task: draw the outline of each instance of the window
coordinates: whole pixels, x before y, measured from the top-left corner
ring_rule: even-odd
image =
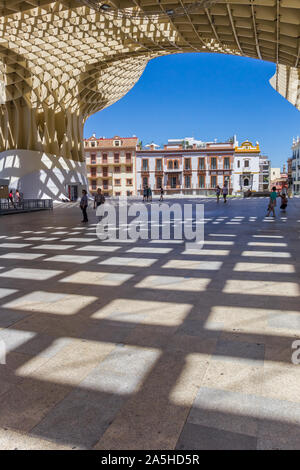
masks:
[[[126,153],[126,162],[131,162],[131,153]]]
[[[217,177],[215,176],[211,176],[211,187],[214,188],[217,186]]]
[[[127,190],[127,196],[132,196],[132,191]]]
[[[96,154],[91,154],[91,164],[96,164]]]
[[[200,170],[204,170],[205,168],[205,158],[201,158],[203,157],[199,158],[199,168]]]
[[[96,177],[96,169],[97,168],[93,167],[91,169],[91,175],[92,177]]]
[[[224,160],[224,169],[230,169],[230,159],[229,157],[225,157]]]
[[[156,159],[156,170],[158,171],[162,171],[162,159]]]
[[[127,166],[126,168],[126,172],[129,173],[133,172],[132,171],[132,167],[131,166]]]
[[[184,162],[184,166],[185,170],[190,170],[191,168],[191,159],[189,158],[185,158]]]
[[[205,175],[199,175],[199,186],[200,188],[204,188],[205,186]]]
[[[114,182],[115,186],[120,186],[121,184],[121,180],[119,179],[115,179]]]
[[[115,140],[114,142],[114,146],[119,147],[121,144],[122,143],[118,140]]]
[[[115,192],[115,196],[121,196],[121,192]]]
[[[103,177],[107,177],[108,175],[108,168],[107,167],[103,167],[102,172],[103,170]]]
[[[103,182],[103,187],[104,189],[108,189],[108,182],[109,181],[105,180]]]
[[[143,177],[143,187],[147,186],[148,184],[148,178],[147,177]]]
[[[126,185],[129,186],[133,185],[132,184],[132,179],[127,179],[126,181]]]
[[[189,175],[186,175],[185,178],[185,188],[190,188],[191,186],[191,179]]]
[[[161,177],[157,177],[156,180],[156,187],[159,188],[162,186],[162,179]]]
[[[178,169],[179,168],[179,164],[178,160],[174,160],[174,169]]]
[[[142,162],[142,171],[148,171],[148,161],[147,159],[143,159]]]
[[[212,157],[211,160],[211,169],[217,169],[217,159],[216,157]]]
[[[95,141],[91,142],[91,147],[95,147],[95,142],[93,142]]]
[[[92,190],[96,190],[97,188],[97,181],[96,180],[92,180],[91,182]]]
[[[238,160],[237,163],[237,167],[240,168],[240,160]]]
[[[168,169],[173,169],[173,161],[169,160],[168,163]]]
[[[249,181],[246,177],[244,180],[244,186],[249,186]]]
[[[249,160],[245,160],[244,165],[245,167],[249,167]]]
[[[117,153],[115,154],[114,155],[114,163],[119,163],[119,154]]]
[[[115,168],[115,173],[120,173],[120,168],[121,167],[117,166]]]
[[[107,163],[107,154],[103,154],[102,157],[102,163]]]

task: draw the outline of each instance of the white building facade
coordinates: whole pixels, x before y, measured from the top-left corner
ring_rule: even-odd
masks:
[[[233,191],[234,195],[242,194],[249,190],[257,192],[262,190],[260,174],[261,174],[261,157],[259,144],[254,145],[249,141],[244,141],[241,145],[236,147],[234,157],[232,181]]]
[[[232,193],[232,183],[231,179],[233,168],[234,142],[214,143],[211,142],[198,144],[190,142],[186,145],[181,143],[182,139],[169,141],[162,150],[154,144],[150,145],[150,148],[138,150],[136,154],[137,190],[138,194],[141,194],[145,186],[151,187],[154,194],[160,192],[160,187],[164,188],[165,194],[207,195],[215,193],[216,186],[218,185],[222,188],[226,182],[230,193]]]
[[[299,194],[300,190],[300,137],[296,137],[298,138],[293,140],[292,151],[292,183],[293,191],[295,194]]]

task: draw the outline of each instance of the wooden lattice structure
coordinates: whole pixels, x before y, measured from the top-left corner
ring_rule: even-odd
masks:
[[[300,53],[300,0],[204,0],[198,2],[181,0],[123,0],[105,3],[106,11],[98,0],[0,0],[0,98],[1,102],[0,151],[11,149],[38,150],[79,161],[83,160],[82,143],[83,125],[88,116],[110,105],[127,93],[140,77],[148,61],[156,56],[184,52],[216,52],[251,57],[277,63],[277,72],[271,81],[272,85],[300,110],[299,81]]]

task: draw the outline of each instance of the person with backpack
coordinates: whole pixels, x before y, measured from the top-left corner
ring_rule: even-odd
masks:
[[[82,223],[83,222],[85,223],[88,222],[87,211],[88,205],[88,201],[87,192],[86,190],[82,190],[82,197],[80,203],[80,207],[82,211],[83,217]]]

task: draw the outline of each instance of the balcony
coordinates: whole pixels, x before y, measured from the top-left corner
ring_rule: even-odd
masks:
[[[172,190],[181,189],[181,185],[171,186],[172,185],[167,185],[166,188],[168,190]]]
[[[166,168],[165,171],[167,173],[179,173],[183,171],[182,168],[171,168],[173,169]]]

